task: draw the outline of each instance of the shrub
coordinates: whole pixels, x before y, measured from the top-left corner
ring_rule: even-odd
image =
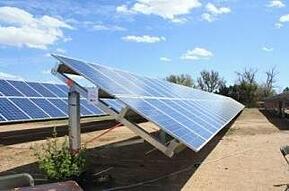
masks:
[[[35,157],[36,156],[39,161],[39,166],[40,170],[44,172],[50,180],[58,180],[56,181],[66,180],[72,178],[77,178],[83,172],[85,165],[86,161],[84,157],[84,147],[77,153],[72,153],[69,148],[68,142],[68,138],[66,136],[64,141],[61,142],[57,140],[55,130],[52,138],[46,139],[45,143],[40,146],[40,150],[33,147]]]

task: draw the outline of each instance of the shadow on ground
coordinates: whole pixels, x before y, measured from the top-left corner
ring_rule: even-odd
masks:
[[[194,173],[227,132],[233,122],[232,122],[215,136],[200,152],[196,153],[189,149],[186,149],[172,158],[169,158],[160,152],[156,150],[147,154],[146,153],[154,148],[151,145],[145,142],[141,143],[125,144],[136,139],[131,139],[124,141],[103,146],[87,150],[87,157],[89,161],[89,166],[88,168],[90,172],[99,172],[108,169],[110,169],[101,175],[108,175],[112,177],[112,179],[109,183],[100,185],[92,182],[95,181],[92,179],[81,186],[86,190],[104,190],[118,187],[118,190],[124,190],[126,185],[134,185],[131,187],[126,187],[126,190],[177,190],[181,190],[184,185]],[[0,175],[4,175],[24,172],[29,173],[36,179],[36,184],[41,184],[46,182],[40,179],[44,178],[39,171],[36,163],[25,165],[0,173]]]
[[[289,120],[287,119],[282,118],[275,113],[273,113],[269,111],[260,109],[260,111],[267,119],[267,120],[280,130],[289,130]]]
[[[9,145],[28,142],[46,139],[48,137],[52,137],[54,129],[54,127],[44,127],[46,128],[29,129],[12,131],[4,132],[0,132],[0,145]],[[113,120],[107,120],[109,121],[90,122],[82,124],[81,125],[81,129],[82,133],[91,132],[99,130],[102,130],[110,128],[117,124],[117,122]],[[57,129],[57,136],[59,137],[64,136],[68,134],[68,128],[67,124],[62,126],[58,126]]]

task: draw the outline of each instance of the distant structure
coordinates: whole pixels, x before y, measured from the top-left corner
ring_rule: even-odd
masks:
[[[286,118],[284,117],[288,117],[289,113],[289,92],[286,92],[279,94],[275,96],[270,97],[264,100],[264,105],[265,109],[276,113],[281,117]]]

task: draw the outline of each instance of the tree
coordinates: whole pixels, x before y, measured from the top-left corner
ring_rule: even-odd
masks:
[[[225,85],[225,82],[223,78],[221,78],[218,72],[212,70],[210,71],[203,70],[200,74],[201,76],[197,79],[198,87],[203,90],[206,91],[211,92],[215,92],[221,87]]]
[[[250,69],[245,68],[243,72],[236,72],[237,76],[238,76],[238,80],[239,84],[245,83],[248,84],[256,84],[256,75],[257,71],[256,69],[248,68]]]
[[[179,75],[171,75],[167,77],[166,78],[167,81],[178,84],[190,87],[195,87],[194,81],[193,80],[191,76],[187,74],[183,74]]]
[[[287,87],[283,90],[284,94],[285,92],[289,92],[289,87]]]
[[[263,85],[264,90],[262,91],[264,91],[262,97],[265,98],[271,96],[272,96],[276,93],[275,92],[273,88],[275,87],[274,85],[276,82],[276,77],[278,74],[277,70],[276,72],[276,67],[273,67],[273,68],[266,72],[266,77],[267,75],[266,81]]]
[[[236,93],[238,96],[238,101],[239,101],[249,107],[253,107],[256,106],[256,103],[258,99],[257,94],[258,85],[256,81],[256,77],[257,71],[256,69],[248,68],[250,69],[245,68],[243,72],[236,72],[238,76],[238,81],[236,85],[235,89],[237,92]]]

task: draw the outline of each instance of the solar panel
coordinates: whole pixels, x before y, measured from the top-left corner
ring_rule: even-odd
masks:
[[[57,107],[63,112],[67,115],[68,115],[68,104],[66,100],[58,99],[47,99],[48,101]]]
[[[118,112],[120,112],[122,108],[123,108],[126,106],[117,100],[115,99],[100,99],[103,101],[114,110]]]
[[[8,120],[13,121],[22,120],[26,120],[30,119],[25,113],[14,104],[11,102],[6,98],[0,98],[0,112],[4,118],[5,117]]]
[[[64,118],[68,117],[68,104],[67,98],[69,90],[66,85],[46,83],[30,82],[21,81],[13,80],[0,80],[0,99],[0,107],[3,107],[0,110],[0,123],[14,122],[21,121],[40,120],[44,120],[58,118]],[[81,106],[80,111],[82,117],[91,116],[95,116],[108,115],[97,107],[89,103],[85,98],[81,98]]]
[[[6,81],[4,80],[0,80],[0,91],[3,95],[8,96],[24,96],[18,91],[11,85]]]
[[[81,99],[80,101],[82,106],[86,108],[93,114],[101,115],[105,114],[103,111],[91,104],[85,99]]]
[[[67,93],[65,92],[64,92],[56,86],[53,84],[43,83],[42,85],[49,90],[59,97],[67,97]]]
[[[244,107],[243,105],[230,98],[219,95],[198,90],[171,83],[164,80],[150,78],[140,76],[119,70],[110,68],[103,66],[84,62],[61,56],[54,55],[55,58],[75,72],[88,80],[107,93],[113,96],[125,104],[131,109],[145,118],[159,126],[163,130],[193,150],[198,151],[209,141],[239,113]],[[108,104],[112,100],[102,100]]]
[[[37,98],[33,98],[31,99],[33,103],[34,103],[39,107],[48,113],[51,117],[56,118],[66,117],[65,111],[63,111],[59,108],[58,108],[51,103],[45,99],[44,98],[42,99],[39,98],[35,99]]]
[[[44,97],[57,97],[57,96],[46,88],[40,83],[34,82],[27,82],[27,84],[35,90]]]
[[[20,108],[28,115],[34,119],[38,119],[49,118],[49,117],[42,109],[38,107],[32,102],[27,98],[10,98],[11,101]]]
[[[27,84],[23,81],[15,81],[9,80],[8,82],[15,88],[20,92],[26,96],[29,97],[40,97],[42,96],[38,93]]]

